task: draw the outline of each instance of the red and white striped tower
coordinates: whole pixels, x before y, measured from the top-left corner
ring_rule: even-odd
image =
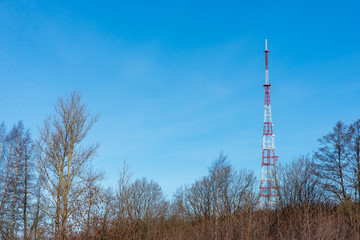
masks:
[[[268,58],[267,39],[265,39],[265,84],[263,85],[265,89],[264,121],[263,135],[262,158],[262,166],[260,184],[260,197],[259,202],[261,206],[269,207],[273,207],[277,204],[279,199],[278,190],[277,178],[276,165],[278,158],[275,154],[275,135],[273,131],[273,127],[271,111],[270,93],[270,89],[271,85],[268,78]]]

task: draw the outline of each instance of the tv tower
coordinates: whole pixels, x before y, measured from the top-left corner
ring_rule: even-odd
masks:
[[[264,118],[263,136],[262,157],[262,166],[260,184],[260,198],[259,200],[260,206],[268,207],[273,208],[278,202],[279,198],[276,167],[276,163],[279,157],[275,155],[275,135],[273,131],[273,127],[271,111],[270,93],[270,89],[271,85],[268,78],[268,58],[267,39],[265,39],[265,84],[263,85],[265,90]]]

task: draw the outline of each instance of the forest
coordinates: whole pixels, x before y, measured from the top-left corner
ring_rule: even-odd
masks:
[[[207,175],[200,177],[192,184],[180,186],[171,199],[167,199],[158,183],[146,178],[134,179],[126,160],[122,163],[116,189],[104,188],[101,184],[104,173],[93,168],[91,163],[100,147],[96,144],[88,144],[86,140],[89,133],[98,120],[98,116],[90,111],[76,91],[66,97],[59,97],[53,112],[39,128],[39,137],[35,140],[21,121],[8,130],[3,122],[0,127],[0,239],[108,239],[181,240],[280,239],[360,239],[360,119],[352,123],[346,124],[339,120],[326,136],[310,136],[319,138],[318,147],[314,152],[295,157],[290,163],[278,164],[279,204],[271,209],[267,206],[259,207],[259,182],[253,171],[234,169],[224,152],[220,152],[208,169]]]

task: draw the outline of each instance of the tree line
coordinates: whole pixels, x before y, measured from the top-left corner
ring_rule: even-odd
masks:
[[[275,208],[259,207],[259,184],[254,172],[245,169],[237,170],[232,166],[225,153],[221,152],[208,169],[208,173],[191,184],[180,186],[170,200],[166,198],[159,184],[146,178],[134,179],[128,164],[124,161],[120,170],[116,189],[104,188],[101,184],[104,173],[94,169],[91,163],[96,156],[99,145],[86,143],[86,138],[99,117],[90,112],[78,93],[74,92],[68,98],[58,98],[53,114],[48,117],[40,128],[38,139],[34,139],[20,120],[8,131],[4,123],[0,125],[0,238],[5,239],[158,239],[180,240],[197,239],[338,239],[360,239],[360,119],[349,125],[339,121],[329,133],[319,139],[319,148],[314,153],[294,158],[291,162],[278,166],[277,177],[279,188],[279,203]]]

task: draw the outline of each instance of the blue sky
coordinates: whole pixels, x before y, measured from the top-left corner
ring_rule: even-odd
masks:
[[[115,187],[122,161],[126,159],[136,177],[146,177],[158,181],[169,198],[180,184],[189,184],[207,173],[208,168],[221,150],[228,154],[231,163],[238,169],[246,168],[260,174],[263,117],[264,39],[268,38],[272,109],[279,162],[285,163],[302,154],[311,153],[318,147],[317,139],[330,131],[338,119],[350,123],[360,118],[360,14],[360,3],[355,1],[249,1],[33,1],[5,1],[0,2],[0,103],[1,119],[9,128],[21,119],[36,138],[43,121],[52,112],[58,96],[67,96],[74,90],[80,91],[91,112],[100,114],[100,120],[94,127],[87,141],[99,142],[101,149],[93,164],[106,172],[105,186]]]

